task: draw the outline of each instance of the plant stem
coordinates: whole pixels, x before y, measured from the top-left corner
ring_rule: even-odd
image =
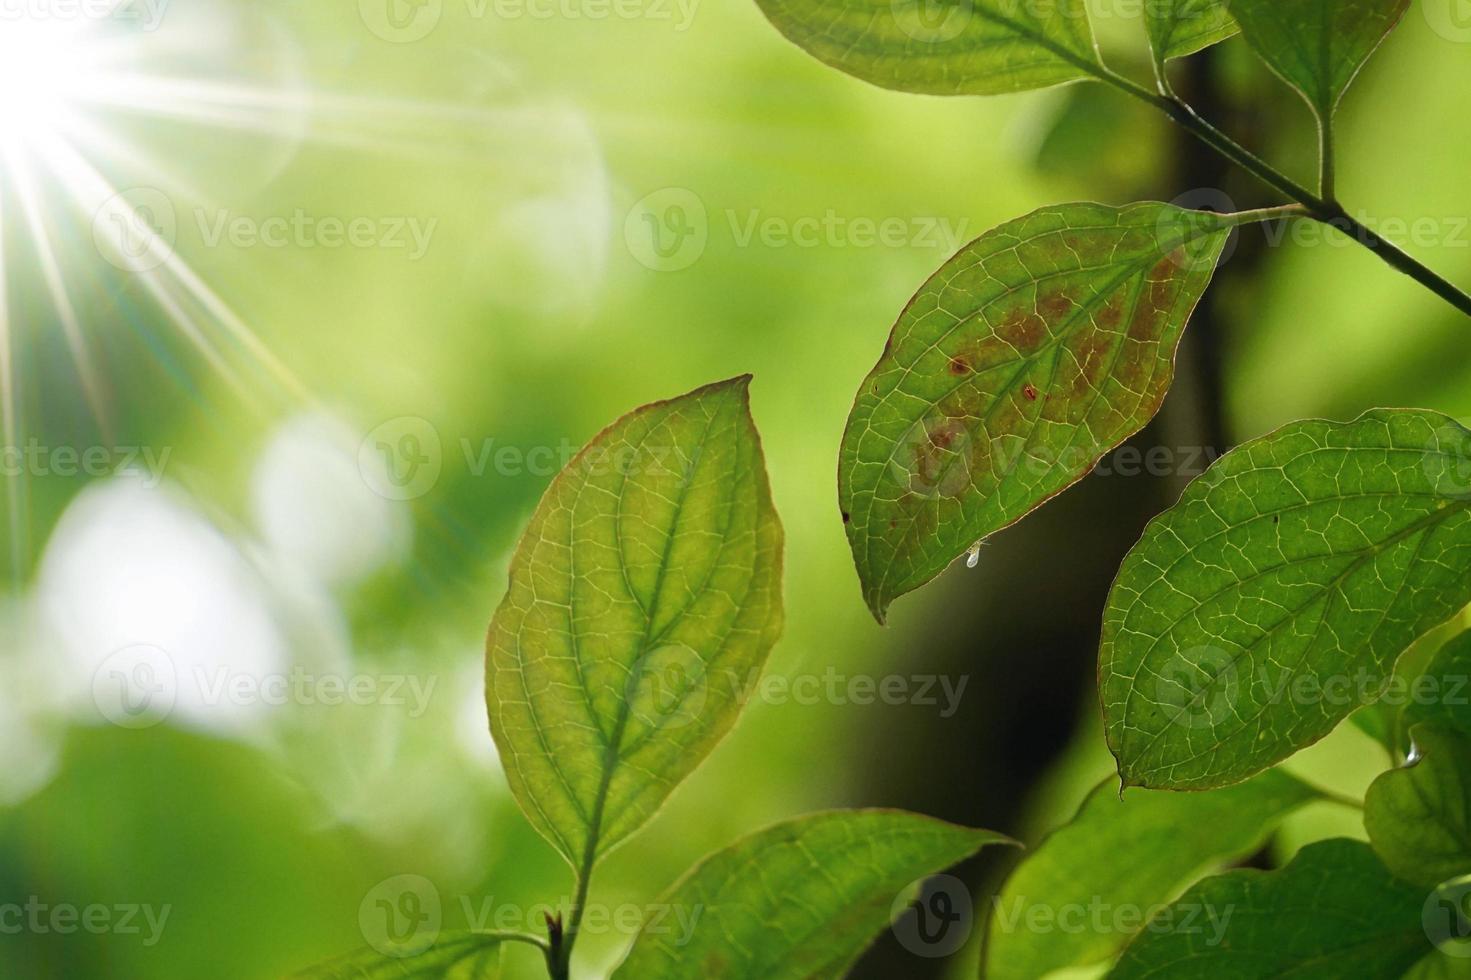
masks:
[[[1336,202],[1336,177],[1335,148],[1333,130],[1333,121],[1331,113],[1319,123],[1320,165],[1319,198],[1331,203]]]
[[[570,980],[570,968],[572,949],[579,930],[585,907],[591,879],[591,866],[595,857],[595,845],[589,845],[583,866],[578,870],[574,896],[565,930],[558,925],[553,934],[554,938],[548,953],[548,967],[551,980]]]
[[[1373,252],[1388,265],[1415,280],[1467,315],[1471,317],[1471,296],[1461,289],[1427,267],[1395,245],[1350,216],[1339,205],[1332,205],[1332,210],[1326,214],[1313,214],[1314,218],[1343,232]]]
[[[1224,216],[1234,219],[1236,225],[1241,225],[1259,223],[1296,217],[1310,217],[1309,213],[1305,206],[1298,204],[1285,205],[1231,213]]]
[[[1334,170],[1330,130],[1324,125],[1321,138],[1324,142],[1322,195],[1314,194],[1233,140],[1198,115],[1186,103],[1175,97],[1153,93],[1107,68],[1091,67],[1090,71],[1107,84],[1162,111],[1173,121],[1246,171],[1301,205],[1305,216],[1338,229],[1374,253],[1388,265],[1418,282],[1465,314],[1471,317],[1471,296],[1349,215],[1333,198]]]

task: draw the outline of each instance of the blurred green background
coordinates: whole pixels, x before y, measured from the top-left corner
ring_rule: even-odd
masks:
[[[592,900],[608,907],[648,904],[695,860],[747,831],[812,808],[899,805],[1035,840],[1110,771],[1091,689],[1097,625],[1110,574],[1149,516],[1168,505],[1199,458],[1295,418],[1406,404],[1471,415],[1466,324],[1430,294],[1333,236],[1277,247],[1253,230],[1236,245],[1182,355],[1177,392],[1136,446],[1170,448],[1168,472],[1095,476],[898,608],[883,631],[864,612],[835,505],[836,450],[851,399],[908,296],[955,248],[997,223],[1060,200],[1176,199],[1199,206],[1280,204],[1247,178],[1221,170],[1150,112],[1088,85],[995,100],[920,98],[877,90],[824,68],[781,39],[750,0],[330,0],[176,0],[131,8],[160,17],[102,25],[105,70],[71,75],[62,100],[45,63],[1,91],[0,201],[7,311],[6,599],[0,600],[0,906],[145,907],[166,920],[125,929],[0,928],[0,976],[125,978],[274,977],[365,943],[360,917],[384,882],[411,874],[432,884],[447,929],[492,908],[531,921],[535,903],[566,901],[571,873],[519,816],[493,752],[481,703],[481,645],[519,530],[564,455],[628,408],[747,371],[787,541],[787,629],[768,670],[784,677],[937,677],[965,686],[959,706],[756,699],[732,735],[652,823],[601,867]],[[1435,30],[1419,2],[1350,95],[1341,120],[1342,195],[1351,208],[1458,283],[1471,283],[1471,130],[1460,124],[1471,76],[1471,37]],[[1182,84],[1220,123],[1300,177],[1312,172],[1309,112],[1235,40],[1193,64]],[[1293,763],[1345,792],[1359,792],[1384,759],[1348,725]],[[949,961],[926,961],[886,938],[857,970],[860,976],[974,976],[975,938]],[[1097,33],[1114,64],[1142,80],[1148,71],[1133,3],[1098,2]],[[170,243],[167,262],[143,269],[106,244],[118,216],[140,215]],[[361,679],[363,705],[263,696],[251,686],[291,677]],[[1278,852],[1325,833],[1360,833],[1339,811],[1309,809],[1281,834]],[[159,664],[176,671],[164,704],[120,716],[115,685],[159,679]],[[632,937],[610,928],[578,945],[585,976],[609,970]],[[994,865],[964,869],[981,913]],[[0,25],[13,38],[31,29],[42,5]],[[512,975],[537,976],[535,958],[513,952]],[[1392,223],[1431,219],[1418,242]]]

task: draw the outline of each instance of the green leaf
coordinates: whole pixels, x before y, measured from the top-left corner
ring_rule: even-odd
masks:
[[[1329,124],[1343,94],[1368,59],[1402,17],[1410,0],[1232,0],[1230,8],[1249,44],[1274,72],[1301,94],[1322,123]]]
[[[1427,723],[1448,731],[1471,737],[1471,632],[1464,632],[1445,643],[1437,652],[1419,678],[1407,685],[1403,718],[1405,726]]]
[[[1411,733],[1420,758],[1411,765],[1382,774],[1371,786],[1365,800],[1364,824],[1375,849],[1388,868],[1400,878],[1430,887],[1471,872],[1471,737],[1418,726]]]
[[[1415,640],[1471,601],[1471,518],[1464,465],[1471,457],[1471,432],[1443,415],[1419,410],[1378,410],[1349,423],[1298,422],[1228,453],[1187,488],[1178,504],[1152,522],[1122,565],[1105,610],[1100,657],[1100,680],[1107,738],[1125,784],[1174,789],[1210,788],[1242,780],[1328,734],[1350,712],[1376,699],[1390,680],[1395,660]]]
[[[615,980],[795,980],[839,976],[910,902],[924,879],[972,855],[988,844],[1013,842],[994,832],[960,827],[918,815],[886,810],[824,812],[791,820],[750,836],[703,860],[661,898],[659,906],[700,913],[692,936],[675,936],[655,918],[644,925],[628,957],[614,974]],[[945,909],[937,925],[953,928],[958,910]]]
[[[1172,899],[1201,873],[1257,850],[1270,828],[1289,812],[1319,797],[1315,790],[1274,769],[1244,784],[1204,795],[1133,791],[1120,800],[1112,778],[1094,789],[1071,822],[1049,835],[1017,868],[994,901],[986,946],[988,980],[1033,980],[1060,969],[1103,962],[1116,954],[1156,907]]]
[[[1084,0],[1053,0],[1040,4],[1023,0],[758,0],[765,15],[782,34],[822,62],[875,85],[904,91],[943,95],[991,95],[1036,89],[1095,75],[1102,70]]]
[[[297,980],[495,980],[501,976],[501,956],[503,940],[493,936],[465,932],[441,934],[432,946],[416,955],[402,956],[387,954],[372,948],[365,948],[295,974]]]
[[[1186,320],[1207,285],[1235,218],[1150,203],[1118,208],[1088,203],[1046,208],[990,231],[961,250],[920,289],[897,321],[883,355],[860,389],[843,438],[839,468],[840,504],[866,603],[881,623],[893,599],[925,584],[976,542],[1009,525],[1085,476],[1102,456],[1144,426],[1159,408],[1172,378],[1174,354]]]
[[[1204,880],[1156,918],[1130,945],[1109,977],[1116,980],[1168,977],[1172,980],[1258,980],[1289,977],[1299,980],[1341,980],[1348,977],[1398,978],[1432,950],[1421,919],[1427,893],[1392,877],[1365,843],[1336,838],[1306,846],[1286,868],[1276,871],[1240,870]]]
[[[511,562],[509,591],[495,614],[488,639],[486,691],[491,727],[513,792],[532,823],[576,866],[585,867],[644,823],[734,723],[744,693],[780,633],[782,531],[771,501],[759,437],[749,413],[747,376],[638,409],[602,432],[556,477],[544,496]]]
[[[1454,953],[1438,949],[1432,952],[1403,976],[1402,980],[1471,980],[1471,957],[1464,952]]]
[[[1143,5],[1151,48],[1159,77],[1163,79],[1165,62],[1192,54],[1235,35],[1239,28],[1228,11],[1229,0],[1149,0]]]

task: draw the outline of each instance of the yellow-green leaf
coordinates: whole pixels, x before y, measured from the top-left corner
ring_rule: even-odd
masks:
[[[1173,376],[1174,353],[1188,317],[1210,280],[1235,218],[1150,203],[1119,207],[1074,203],[1043,209],[994,229],[961,250],[923,286],[899,317],[884,353],[859,390],[841,446],[838,497],[865,600],[880,623],[893,599],[925,584],[978,541],[1009,525],[1085,476],[1102,456],[1143,427],[1158,410]]]
[[[1126,784],[1169,789],[1204,789],[1240,781],[1323,737],[1353,711],[1376,700],[1391,680],[1395,662],[1411,643],[1471,602],[1471,493],[1465,464],[1471,459],[1471,432],[1442,414],[1416,410],[1377,410],[1346,424],[1317,420],[1294,423],[1230,452],[1187,488],[1178,504],[1152,522],[1122,565],[1105,610],[1100,657],[1100,681],[1107,739]]]
[[[915,814],[886,810],[824,812],[791,820],[752,835],[704,859],[659,900],[658,906],[700,912],[693,935],[677,937],[651,920],[640,933],[626,961],[615,971],[614,980],[805,980],[839,977],[899,912],[903,912],[924,879],[972,855],[988,844],[1012,842],[997,833],[960,827]],[[953,906],[935,926],[958,928]]]
[[[512,790],[531,822],[576,866],[586,865],[642,825],[733,724],[746,686],[753,681],[781,630],[781,529],[772,503],[758,435],[749,413],[747,376],[638,409],[602,432],[557,476],[546,492],[511,562],[509,590],[494,617],[488,638],[486,692],[491,726]]]
[[[785,37],[828,65],[876,85],[905,91],[944,95],[986,95],[1040,88],[1095,75],[1102,70],[1084,0],[871,0],[758,0],[763,12]]]

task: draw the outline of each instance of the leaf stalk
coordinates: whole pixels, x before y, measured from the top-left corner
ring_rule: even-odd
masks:
[[[1303,215],[1345,233],[1372,252],[1392,268],[1413,279],[1466,315],[1471,317],[1471,296],[1392,243],[1353,218],[1334,198],[1334,162],[1331,127],[1325,124],[1320,135],[1323,153],[1321,194],[1314,194],[1241,145],[1197,114],[1187,103],[1175,96],[1151,92],[1127,78],[1105,67],[1097,67],[1092,70],[1099,79],[1126,94],[1154,107],[1221,155],[1301,206]]]

